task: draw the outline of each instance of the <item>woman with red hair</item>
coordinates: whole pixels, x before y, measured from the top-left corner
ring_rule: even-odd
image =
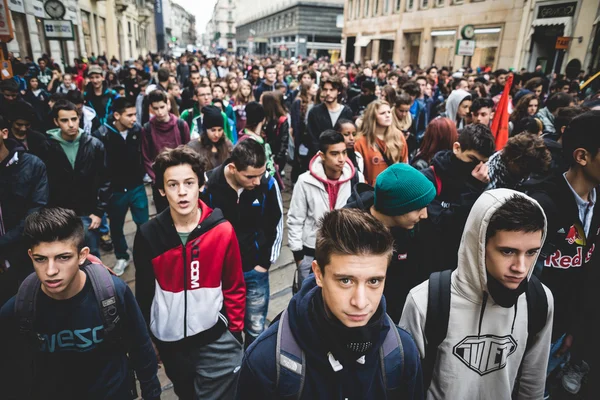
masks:
[[[433,157],[438,152],[444,150],[451,150],[453,145],[458,139],[458,133],[454,122],[447,118],[436,118],[428,124],[419,150],[411,162],[412,166],[419,170],[428,168]]]

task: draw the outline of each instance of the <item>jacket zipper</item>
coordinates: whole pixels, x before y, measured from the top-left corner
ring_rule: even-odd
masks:
[[[183,290],[184,296],[184,338],[188,337],[187,336],[187,253],[187,249],[185,244],[182,244],[183,250],[183,263],[184,275],[183,273],[184,281],[184,292]]]

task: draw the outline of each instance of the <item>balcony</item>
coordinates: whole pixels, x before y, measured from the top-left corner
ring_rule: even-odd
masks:
[[[115,0],[115,7],[118,13],[120,13],[126,10],[129,6],[129,5],[133,5],[135,4],[135,0]]]

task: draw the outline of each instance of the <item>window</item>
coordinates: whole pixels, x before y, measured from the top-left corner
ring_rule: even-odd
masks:
[[[360,0],[358,0],[356,1],[355,14],[355,19],[359,19],[360,17]]]
[[[379,1],[381,0],[374,0],[374,5],[373,16],[377,16],[379,13]]]
[[[421,0],[420,10],[421,9],[423,9],[424,10],[429,8],[429,0]]]
[[[390,10],[390,0],[384,0],[384,5],[383,12],[385,15],[389,14]]]
[[[233,20],[232,12],[230,11],[228,11],[228,20]]]
[[[347,20],[351,20],[353,15],[354,10],[353,5],[353,0],[348,0],[348,7],[347,9],[349,10]]]
[[[413,11],[414,9],[414,0],[406,0],[406,11]]]
[[[455,5],[460,5],[464,3],[464,0],[452,0],[452,4]]]
[[[369,17],[369,10],[370,2],[369,0],[365,0],[364,3],[364,12],[363,16],[365,17]]]
[[[401,4],[401,0],[395,0],[395,11],[398,12],[400,11]]]
[[[445,0],[435,0],[435,6],[438,7],[443,7],[445,4]]]

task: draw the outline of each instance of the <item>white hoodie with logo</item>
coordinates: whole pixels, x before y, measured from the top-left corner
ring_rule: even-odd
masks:
[[[537,202],[524,194],[506,189],[498,189],[484,192],[473,207],[466,223],[458,255],[458,267],[451,275],[451,303],[447,335],[439,347],[430,387],[427,392],[427,399],[496,400],[510,399],[522,362],[523,368],[519,383],[518,399],[533,399],[538,400],[543,398],[551,338],[553,311],[553,297],[549,289],[544,286],[548,305],[546,324],[534,340],[526,356],[524,354],[528,336],[528,309],[525,292],[519,297],[514,307],[506,308],[499,306],[490,295],[484,302],[484,292],[488,292],[485,259],[486,231],[491,218],[498,208],[514,195],[521,195],[539,206]],[[411,290],[408,296],[399,325],[413,336],[423,360],[426,356],[425,331],[429,282],[426,281]],[[534,261],[530,268],[528,279],[533,271]],[[547,236],[544,228],[543,240]]]

